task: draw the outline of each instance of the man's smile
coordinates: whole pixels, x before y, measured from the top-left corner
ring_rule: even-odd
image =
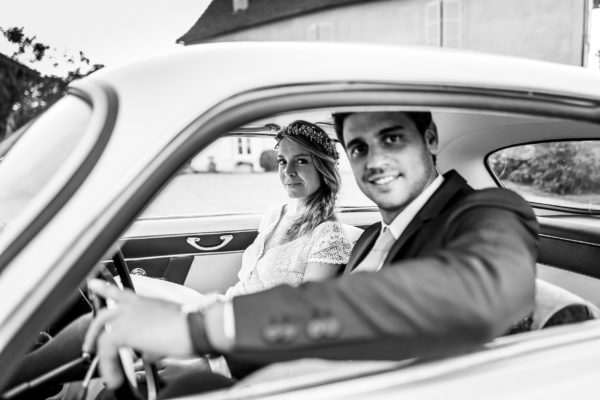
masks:
[[[369,177],[367,180],[368,183],[380,186],[385,185],[391,182],[401,176],[401,174],[397,173],[399,174],[380,174]]]

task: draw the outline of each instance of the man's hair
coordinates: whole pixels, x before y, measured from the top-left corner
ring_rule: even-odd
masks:
[[[398,111],[398,113],[403,113],[407,115],[412,120],[420,134],[424,137],[426,131],[429,129],[433,122],[431,112],[408,112]],[[339,141],[345,148],[346,146],[343,137],[343,125],[346,118],[351,115],[356,113],[349,112],[351,113],[333,113],[332,115],[336,134]]]

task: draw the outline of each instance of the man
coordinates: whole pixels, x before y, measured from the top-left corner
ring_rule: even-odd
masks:
[[[116,347],[123,345],[160,355],[181,356],[211,353],[224,354],[237,361],[263,363],[307,357],[338,359],[399,359],[448,353],[485,342],[506,332],[512,325],[533,310],[535,265],[538,227],[532,209],[517,194],[501,189],[473,190],[454,170],[440,177],[435,168],[438,140],[435,125],[427,111],[335,114],[336,133],[345,147],[356,179],[361,189],[380,209],[382,221],[367,229],[356,244],[344,275],[338,279],[306,284],[298,288],[282,286],[260,293],[235,298],[229,303],[219,303],[202,312],[182,313],[177,306],[155,300],[143,299],[95,281],[90,288],[102,296],[113,298],[118,304],[117,309],[101,312],[89,330],[84,349],[92,349],[97,335],[103,376],[109,387],[117,387],[123,379],[116,363]],[[110,323],[110,332],[104,331],[104,323]]]

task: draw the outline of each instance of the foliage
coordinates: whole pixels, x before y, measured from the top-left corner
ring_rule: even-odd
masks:
[[[277,156],[277,152],[272,149],[267,149],[262,152],[259,159],[259,164],[266,172],[270,172],[278,170]]]
[[[0,33],[15,50],[10,54],[3,57],[0,53],[0,141],[5,136],[42,112],[63,96],[69,83],[76,79],[83,77],[103,67],[101,64],[91,64],[89,59],[80,51],[77,56],[70,56],[64,53],[60,58],[55,54],[56,50],[37,40],[35,36],[27,36],[22,27],[11,27],[4,29],[0,27]],[[48,61],[53,63],[53,67],[68,67],[63,77],[56,74],[45,75],[34,69],[41,61]],[[32,68],[23,65],[28,63]]]
[[[517,147],[503,150],[493,154],[490,158],[490,166],[499,179],[525,185],[529,185],[544,192],[558,195],[600,193],[600,143],[588,141],[573,141],[571,142],[560,142],[542,143]]]

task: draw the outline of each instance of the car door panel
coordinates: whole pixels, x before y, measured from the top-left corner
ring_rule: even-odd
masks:
[[[224,215],[183,218],[140,219],[129,229],[122,241],[122,251],[127,261],[130,272],[166,280],[187,286],[203,293],[210,292],[222,292],[237,280],[237,273],[241,265],[241,254],[253,241],[258,233],[259,215]]]
[[[538,277],[557,284],[587,299],[600,306],[600,267],[597,262],[600,258],[600,222],[596,217],[568,214],[561,214],[537,216],[540,224],[540,236],[538,262]]]
[[[237,281],[237,276],[240,266],[243,252],[256,238],[261,215],[241,214],[239,215],[223,215],[180,218],[140,219],[127,232],[122,242],[122,249],[131,272],[166,280],[187,286],[202,293],[213,292],[223,292]],[[339,220],[345,224],[365,227],[377,221],[380,217],[376,209],[372,208],[343,209],[338,214]],[[208,249],[200,250],[198,245]]]

